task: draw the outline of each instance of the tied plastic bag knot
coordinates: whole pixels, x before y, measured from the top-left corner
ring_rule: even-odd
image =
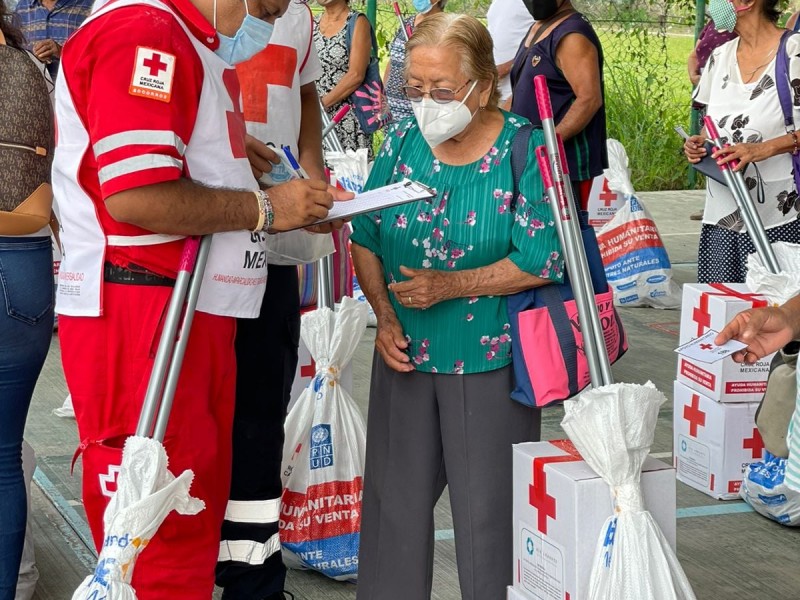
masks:
[[[328,385],[338,385],[342,370],[338,367],[333,365],[324,365],[320,366],[318,363],[313,384],[313,388],[315,392],[318,392],[327,379]]]
[[[615,505],[615,512],[618,514],[622,512],[641,512],[646,510],[641,488],[638,483],[631,482],[629,483],[624,483],[613,488],[613,494]]]

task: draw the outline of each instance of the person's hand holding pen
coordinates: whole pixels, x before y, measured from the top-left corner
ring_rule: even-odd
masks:
[[[318,219],[324,218],[332,206],[333,201],[345,201],[353,198],[354,194],[335,188],[326,182],[309,180],[308,176],[295,160],[293,164],[294,157],[284,149],[284,153],[292,166],[298,178],[306,181],[292,181],[270,188],[270,198],[277,217],[283,213],[292,213],[299,209],[298,204],[313,202],[315,206],[311,207]],[[246,148],[252,171],[256,179],[260,179],[264,174],[272,172],[273,166],[281,163],[281,159],[274,149],[252,136],[246,135]],[[317,234],[326,234],[342,228],[346,220],[336,220],[320,225],[308,225],[305,230]],[[302,186],[308,189],[294,190],[292,194],[283,193],[284,189]],[[326,187],[326,192],[324,196],[319,194]]]

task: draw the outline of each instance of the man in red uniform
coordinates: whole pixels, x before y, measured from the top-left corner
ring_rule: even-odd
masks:
[[[57,93],[58,142],[53,171],[53,185],[61,206],[63,255],[58,301],[63,366],[76,411],[84,463],[83,492],[87,513],[98,549],[103,545],[102,510],[115,485],[123,440],[135,429],[185,235],[215,234],[165,441],[172,471],[194,470],[193,495],[205,501],[206,509],[196,516],[170,515],[136,564],[132,581],[140,599],[208,600],[212,593],[220,530],[230,487],[231,433],[236,371],[234,354],[235,318],[257,317],[266,280],[265,233],[305,226],[326,215],[334,199],[347,198],[320,181],[295,181],[260,192],[247,160],[238,80],[232,65],[267,45],[272,23],[286,10],[288,0],[112,0],[92,15],[64,47]]]

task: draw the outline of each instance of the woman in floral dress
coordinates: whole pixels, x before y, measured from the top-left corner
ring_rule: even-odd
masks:
[[[315,18],[314,41],[322,67],[322,75],[316,84],[321,103],[331,119],[355,90],[363,83],[370,58],[371,48],[370,24],[366,17],[350,9],[347,0],[318,0],[319,4],[325,8],[324,12]],[[373,159],[372,134],[365,133],[361,128],[352,109],[335,127],[335,131],[344,148],[355,150],[362,148],[367,148],[369,160]],[[353,32],[350,48],[347,42],[347,33],[351,19],[357,19]]]
[[[378,600],[421,600],[430,596],[433,553],[433,509],[445,486],[449,486],[462,599],[471,600],[501,599],[511,581],[512,545],[512,444],[540,438],[540,412],[510,400],[513,382],[506,295],[562,279],[561,251],[534,157],[534,147],[544,144],[541,131],[533,131],[527,150],[528,164],[520,182],[520,196],[514,201],[511,156],[512,141],[525,120],[499,110],[491,38],[483,25],[472,17],[442,13],[420,22],[408,45],[407,90],[415,116],[391,126],[366,186],[376,188],[409,177],[435,189],[436,197],[353,219],[352,252],[359,281],[377,316],[376,350],[371,381],[357,599]]]
[[[694,101],[706,107],[707,115],[713,118],[724,141],[733,145],[712,155],[725,163],[737,159],[770,242],[781,241],[800,243],[800,201],[793,176],[791,154],[800,151],[800,133],[787,133],[775,83],[778,76],[786,77],[786,73],[776,73],[776,55],[783,30],[776,25],[780,12],[777,0],[713,0],[709,7],[716,29],[734,31],[740,35],[715,49],[710,56],[694,94]],[[698,255],[698,282],[745,282],[747,256],[756,251],[735,200],[728,187],[708,178],[706,198]],[[787,40],[786,49],[795,125],[800,123],[800,36],[794,35]],[[699,135],[690,137],[683,146],[689,162],[698,162],[706,153],[704,145],[707,140],[704,131]]]

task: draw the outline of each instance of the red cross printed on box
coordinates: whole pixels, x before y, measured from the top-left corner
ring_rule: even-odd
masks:
[[[574,445],[568,440],[554,440],[549,443],[568,453],[564,455],[537,457],[533,459],[532,482],[529,486],[529,504],[537,509],[537,528],[542,534],[547,534],[547,519],[557,519],[556,499],[547,493],[547,476],[544,466],[551,463],[572,462],[583,460]]]
[[[753,308],[768,306],[766,302],[760,295],[749,293],[743,293],[733,289],[723,284],[713,283],[709,286],[718,291],[716,292],[701,292],[699,305],[693,309],[692,316],[693,321],[697,323],[697,331],[696,336],[698,337],[704,334],[711,324],[711,316],[708,308],[708,304],[710,296],[734,297],[751,303]]]
[[[697,432],[699,427],[704,427],[706,422],[706,413],[700,410],[699,405],[700,398],[698,394],[692,394],[690,405],[685,405],[683,409],[683,418],[689,422],[689,432],[692,437],[697,437]]]
[[[743,441],[743,449],[750,449],[752,453],[752,458],[755,459],[762,458],[763,455],[764,445],[761,435],[757,428],[753,428],[753,436],[750,438],[745,438]]]
[[[244,114],[245,120],[249,122],[267,123],[269,119],[268,108],[269,86],[291,87],[294,80],[297,64],[297,49],[277,44],[271,44],[246,62],[236,67],[242,91]]]
[[[617,193],[613,192],[608,186],[608,180],[604,176],[603,181],[602,191],[598,196],[601,201],[603,201],[605,207],[610,207],[612,203],[616,201],[618,197]]]
[[[161,55],[157,53],[153,53],[151,57],[143,61],[144,66],[150,69],[150,76],[158,76],[161,71],[167,71],[168,64],[161,61]]]

